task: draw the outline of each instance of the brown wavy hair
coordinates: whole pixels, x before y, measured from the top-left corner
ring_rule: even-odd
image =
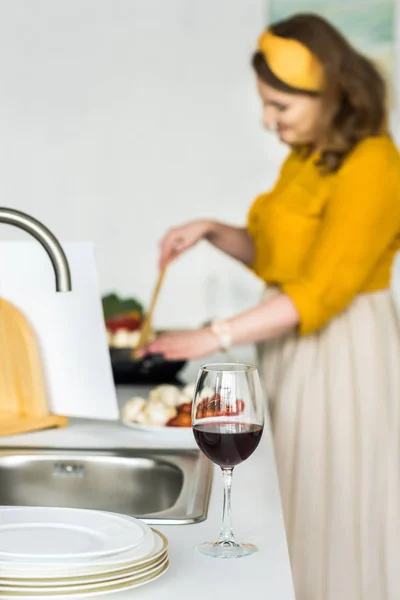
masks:
[[[307,47],[320,61],[324,67],[327,84],[323,96],[328,114],[332,114],[325,133],[325,145],[317,164],[324,173],[337,172],[346,157],[359,142],[368,137],[381,135],[386,132],[387,118],[387,91],[385,81],[372,61],[358,52],[343,36],[339,31],[323,18],[313,14],[299,14],[274,24],[269,29],[274,35],[297,40]],[[261,52],[253,54],[252,65],[258,77],[264,82],[274,88],[287,93],[315,96],[320,94],[294,88],[284,83],[273,74]],[[312,150],[302,148],[307,154]]]

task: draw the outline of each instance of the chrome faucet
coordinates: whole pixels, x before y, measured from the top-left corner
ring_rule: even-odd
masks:
[[[46,251],[52,263],[54,269],[56,282],[56,292],[67,292],[72,290],[70,270],[67,258],[60,244],[53,234],[42,223],[25,213],[13,209],[0,207],[0,223],[3,223],[15,226],[27,232],[37,239]]]

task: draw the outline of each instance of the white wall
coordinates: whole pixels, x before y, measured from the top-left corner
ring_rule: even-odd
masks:
[[[260,128],[260,107],[249,62],[257,37],[266,20],[266,0],[2,0],[0,8],[0,204],[26,211],[43,221],[62,240],[93,240],[97,247],[97,258],[102,292],[113,289],[148,300],[156,277],[157,242],[168,227],[202,215],[241,224],[254,196],[271,185],[286,150]],[[194,250],[171,267],[157,314],[158,325],[192,326],[215,315],[225,316],[252,304],[258,296],[260,283],[241,267],[205,245]],[[26,235],[1,225],[0,237],[25,239]]]
[[[241,224],[254,196],[271,185],[285,150],[260,129],[260,110],[249,60],[257,37],[265,21],[265,0],[201,0],[44,0],[11,0],[0,3],[0,189],[1,205],[25,210],[44,222],[62,240],[95,240],[102,292],[115,289],[124,294],[135,294],[147,302],[156,276],[157,242],[168,227],[202,215]],[[160,303],[157,322],[163,325],[193,325],[216,315],[229,314],[253,303],[261,285],[251,274],[207,246],[194,250],[171,268]],[[1,225],[1,238],[26,238],[23,234]]]

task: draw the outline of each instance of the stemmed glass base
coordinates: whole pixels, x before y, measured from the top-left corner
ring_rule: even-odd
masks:
[[[201,543],[195,546],[196,550],[200,553],[215,558],[238,558],[251,555],[258,551],[257,547],[249,543],[240,543],[236,542],[233,531],[231,520],[231,489],[232,483],[233,467],[229,468],[222,468],[222,472],[224,481],[224,500],[222,526],[218,540],[214,542],[207,542]]]
[[[248,556],[258,551],[257,547],[249,543],[240,543],[224,541],[219,541],[215,542],[207,542],[201,543],[195,546],[196,550],[200,553],[215,558],[238,558]]]

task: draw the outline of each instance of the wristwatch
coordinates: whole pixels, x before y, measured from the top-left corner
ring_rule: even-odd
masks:
[[[230,326],[228,322],[223,320],[214,320],[211,324],[211,330],[217,338],[219,343],[220,348],[224,351],[228,350],[232,343],[232,337],[231,330]]]

